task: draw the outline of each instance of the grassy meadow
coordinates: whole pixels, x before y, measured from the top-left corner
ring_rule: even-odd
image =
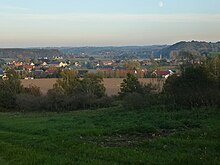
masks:
[[[0,113],[0,165],[10,164],[14,165],[19,164],[90,164],[98,165],[119,164],[175,164],[219,164],[220,160],[220,112],[216,109],[173,110],[168,110],[165,108],[147,108],[143,110],[127,111],[119,107],[114,108],[71,112],[65,113]]]

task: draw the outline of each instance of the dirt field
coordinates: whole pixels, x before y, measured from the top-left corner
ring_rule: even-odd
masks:
[[[32,80],[21,80],[22,83],[24,87],[27,87],[32,84],[37,86],[40,87],[41,90],[43,94],[46,94],[48,90],[53,88],[53,86],[56,82],[57,79],[36,79]],[[111,78],[107,79],[104,79],[104,84],[106,88],[106,91],[107,95],[111,96],[112,95],[117,95],[120,89],[120,85],[123,81],[123,79],[119,78]],[[139,79],[140,82],[144,84],[148,84],[150,83],[154,84],[158,84],[159,88],[160,91],[163,85],[164,81],[163,79],[161,80],[150,78],[152,79]]]

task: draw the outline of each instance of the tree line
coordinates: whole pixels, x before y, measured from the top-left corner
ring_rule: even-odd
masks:
[[[103,84],[103,79],[97,74],[88,74],[82,79],[77,76],[76,72],[67,70],[62,72],[61,77],[56,83],[52,89],[48,91],[47,95],[42,95],[39,88],[35,86],[29,86],[27,89],[22,86],[17,74],[12,70],[7,71],[8,80],[0,80],[0,111],[53,111],[57,112],[62,111],[70,111],[84,109],[92,109],[115,106],[122,106],[126,109],[136,109],[161,105],[175,108],[180,107],[194,108],[195,107],[210,107],[208,106],[220,107],[220,57],[207,59],[203,64],[196,64],[182,67],[181,75],[173,75],[168,78],[164,84],[162,92],[158,93],[157,91],[157,87],[151,84],[145,85],[141,84],[135,74],[128,73],[126,78],[123,81],[118,96],[114,96],[110,97],[105,94],[105,88]]]

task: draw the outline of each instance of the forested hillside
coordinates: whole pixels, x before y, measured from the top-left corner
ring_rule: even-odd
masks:
[[[181,41],[183,42],[179,42],[169,47],[165,48],[161,50],[161,54],[163,54],[165,56],[170,56],[172,52],[174,52],[178,53],[182,51],[187,51],[193,53],[191,54],[202,55],[206,55],[218,52],[220,52],[220,42],[215,43],[207,42],[203,42],[195,41],[189,42]]]
[[[56,49],[19,49],[13,48],[15,49],[0,49],[0,58],[9,58],[26,57],[33,58],[46,57],[46,56],[48,57],[59,56],[61,55],[60,51],[59,51]]]

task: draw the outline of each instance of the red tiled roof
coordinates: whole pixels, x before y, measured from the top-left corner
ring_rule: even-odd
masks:
[[[30,65],[26,65],[26,66],[23,67],[27,69],[32,69],[34,67]]]
[[[171,73],[168,71],[156,71],[154,72],[158,75],[169,75]]]

